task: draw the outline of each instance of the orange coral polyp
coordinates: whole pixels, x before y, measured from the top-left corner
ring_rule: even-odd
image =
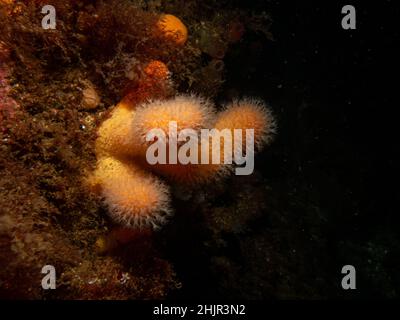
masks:
[[[136,133],[135,138],[137,144],[148,145],[145,141],[146,134],[153,129],[160,129],[167,133],[169,132],[170,121],[176,121],[178,130],[189,129],[198,130],[202,128],[206,128],[211,125],[214,118],[214,109],[208,100],[194,96],[186,95],[182,95],[168,100],[159,100],[146,104],[141,105],[137,110],[133,122],[134,129]]]
[[[226,107],[225,110],[220,113],[214,127],[219,130],[228,129],[232,130],[237,129],[247,130],[245,129],[254,129],[254,141],[256,147],[260,148],[271,141],[276,131],[276,123],[269,109],[262,101],[255,99],[244,99],[239,101],[235,101]]]
[[[160,18],[157,23],[158,28],[166,38],[170,39],[180,46],[186,43],[188,36],[188,31],[186,27],[182,21],[174,15],[168,14],[163,14]]]
[[[157,228],[166,222],[166,218],[171,214],[169,203],[169,192],[167,187],[158,179],[131,162],[127,163],[111,157],[104,157],[99,160],[95,171],[93,175],[93,180],[100,185],[100,191],[109,210],[109,213],[114,220],[125,226],[135,228],[143,228],[148,227]]]

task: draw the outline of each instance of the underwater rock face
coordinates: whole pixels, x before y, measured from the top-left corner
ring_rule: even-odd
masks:
[[[10,51],[4,43],[0,41],[0,129],[1,127],[1,123],[4,116],[9,118],[13,118],[16,109],[18,105],[16,101],[9,96],[11,88],[9,84],[9,80],[10,72],[8,64],[10,59],[9,54],[10,56]]]
[[[0,65],[0,124],[4,114],[8,117],[13,117],[17,104],[13,99],[9,97],[10,88],[7,79],[9,75],[8,71],[5,67],[1,67]]]

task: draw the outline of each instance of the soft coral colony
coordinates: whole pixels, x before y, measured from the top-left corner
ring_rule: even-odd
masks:
[[[95,149],[97,160],[96,168],[87,180],[89,187],[102,197],[110,215],[118,224],[134,229],[156,229],[165,223],[172,212],[169,186],[165,181],[192,187],[213,181],[217,181],[230,173],[231,165],[224,163],[222,158],[220,164],[194,164],[190,163],[158,164],[149,164],[146,160],[146,153],[149,143],[145,138],[147,133],[156,127],[168,133],[168,126],[172,121],[176,122],[178,130],[191,129],[198,131],[202,129],[227,129],[231,132],[236,129],[254,129],[254,144],[257,151],[269,143],[276,129],[275,121],[270,111],[262,101],[250,98],[235,101],[225,106],[219,113],[211,101],[192,94],[179,94],[172,97],[168,95],[169,89],[172,85],[168,68],[162,61],[154,60],[144,66],[144,75],[138,86],[130,90],[120,103],[113,108],[109,117],[99,126]],[[185,44],[187,37],[187,29],[179,19],[172,15],[163,15],[157,26],[164,34],[167,40],[180,47]],[[209,157],[219,148],[223,156],[224,140],[217,146],[210,144]],[[237,153],[236,146],[232,144],[232,152]],[[167,145],[171,138],[167,134],[166,141]],[[244,141],[240,149],[246,147]]]

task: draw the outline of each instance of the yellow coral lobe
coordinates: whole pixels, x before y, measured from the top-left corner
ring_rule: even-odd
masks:
[[[112,112],[110,118],[107,119],[102,123],[97,132],[98,136],[96,140],[95,147],[96,154],[98,158],[110,155],[119,155],[123,156],[127,155],[131,155],[136,153],[135,145],[130,143],[129,144],[130,138],[134,134],[132,125],[134,116],[134,112],[127,103],[121,102],[123,103],[118,104]]]
[[[109,213],[114,220],[125,226],[136,228],[152,227],[156,228],[165,223],[167,218],[170,214],[169,199],[169,192],[167,187],[160,181],[149,173],[144,171],[132,163],[126,163],[111,157],[106,157],[99,160],[94,174],[94,178],[101,186],[101,193],[108,208]]]
[[[168,38],[174,41],[177,45],[182,45],[186,43],[188,36],[188,31],[186,27],[180,19],[173,15],[169,14],[165,14],[160,17],[157,23],[157,28]]]

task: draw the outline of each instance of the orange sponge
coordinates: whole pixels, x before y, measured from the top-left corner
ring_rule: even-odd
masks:
[[[164,34],[166,38],[170,39],[180,46],[186,43],[188,36],[188,32],[186,27],[180,19],[173,15],[169,14],[162,14],[156,25],[159,31],[160,31]]]

